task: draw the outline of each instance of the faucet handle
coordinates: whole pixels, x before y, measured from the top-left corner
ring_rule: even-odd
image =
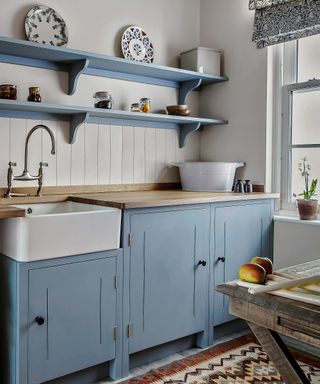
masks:
[[[39,163],[40,167],[48,167],[48,163],[42,162]]]
[[[18,163],[14,162],[9,161],[8,165],[10,166],[8,167],[15,167],[18,165],[16,164]]]

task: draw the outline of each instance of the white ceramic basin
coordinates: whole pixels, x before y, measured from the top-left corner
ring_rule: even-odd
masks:
[[[26,218],[13,218],[0,220],[0,253],[18,261],[24,262],[48,259],[101,251],[119,248],[120,239],[121,213],[120,209],[70,202],[34,204],[16,206],[29,210]]]

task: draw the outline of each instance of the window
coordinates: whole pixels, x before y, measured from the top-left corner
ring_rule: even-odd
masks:
[[[282,132],[281,143],[281,174],[280,178],[281,192],[281,209],[294,209],[294,195],[303,191],[304,187],[303,180],[298,169],[298,166],[302,158],[306,157],[311,166],[311,174],[312,178],[318,178],[320,183],[320,35],[305,38],[293,43],[286,43],[279,52],[281,56],[280,60],[282,71],[281,83],[282,87],[282,120],[281,124]]]

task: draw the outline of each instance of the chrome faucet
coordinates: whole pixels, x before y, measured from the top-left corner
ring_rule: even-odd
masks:
[[[26,138],[25,144],[24,165],[24,169],[22,174],[18,176],[14,176],[12,167],[16,166],[16,164],[10,161],[7,176],[7,183],[8,187],[5,196],[6,198],[10,198],[15,195],[11,193],[13,181],[33,181],[38,180],[38,185],[37,196],[40,196],[41,190],[43,183],[43,167],[47,167],[48,165],[47,163],[39,162],[39,168],[38,175],[36,176],[31,175],[28,169],[28,146],[31,135],[38,129],[43,129],[48,132],[51,139],[52,146],[51,153],[53,156],[55,153],[55,141],[54,136],[51,130],[45,125],[40,124],[33,127],[28,134]]]

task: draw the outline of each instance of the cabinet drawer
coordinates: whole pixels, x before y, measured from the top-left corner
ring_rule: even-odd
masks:
[[[116,324],[116,295],[115,278],[117,266],[116,256],[108,258],[32,270],[29,271],[29,296],[28,341],[28,372],[29,382],[33,384],[39,383],[107,361],[115,358],[114,328]]]

